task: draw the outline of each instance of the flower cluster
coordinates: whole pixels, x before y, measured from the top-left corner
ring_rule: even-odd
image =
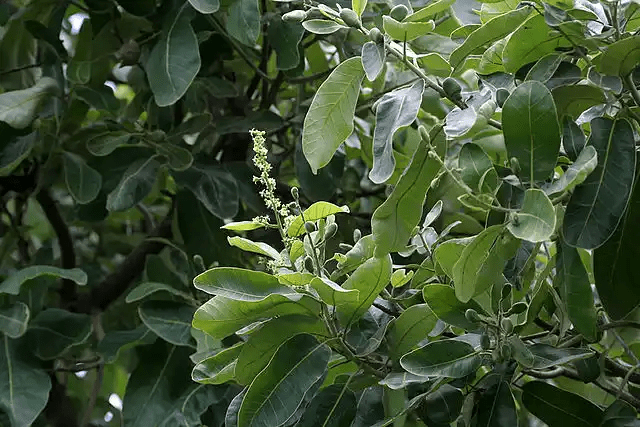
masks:
[[[284,219],[290,215],[289,209],[275,196],[276,181],[269,176],[272,167],[267,158],[268,150],[266,146],[264,136],[265,132],[252,129],[250,132],[253,142],[253,147],[255,154],[253,160],[254,164],[260,172],[260,176],[253,176],[254,183],[260,184],[264,187],[259,193],[265,202],[266,206]]]

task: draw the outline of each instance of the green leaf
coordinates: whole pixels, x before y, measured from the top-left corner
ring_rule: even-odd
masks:
[[[424,20],[433,16],[441,12],[448,10],[450,6],[454,5],[455,0],[437,0],[420,9],[412,14],[409,15],[402,21],[407,22],[418,22]]]
[[[192,165],[193,161],[193,157],[190,151],[171,142],[166,142],[168,143],[154,144],[158,154],[165,157],[168,165],[172,170],[179,171],[184,171]]]
[[[532,363],[525,366],[535,369],[546,369],[578,360],[584,359],[595,354],[588,349],[580,348],[559,348],[544,344],[534,344],[527,347],[527,349],[532,356]]]
[[[259,8],[257,0],[237,0],[229,7],[226,28],[229,34],[242,43],[248,46],[254,46],[261,31],[261,27],[260,20],[262,15]]]
[[[18,295],[21,286],[26,282],[41,276],[52,276],[58,278],[71,280],[80,285],[86,285],[88,279],[86,273],[79,268],[69,269],[64,269],[52,266],[34,265],[20,270],[12,274],[0,284],[0,293],[7,293],[13,295]]]
[[[502,52],[502,59],[505,71],[509,73],[514,73],[524,65],[538,60],[548,54],[553,53],[562,48],[571,47],[570,42],[559,32],[550,30],[545,20],[544,16],[536,13],[528,19],[513,32],[507,42]]]
[[[164,24],[162,35],[151,51],[145,67],[150,87],[152,91],[157,105],[161,107],[172,105],[182,97],[185,93],[200,69],[201,63],[197,38],[190,24],[192,14],[187,2],[186,2],[174,13],[169,14],[170,19]]]
[[[244,343],[242,342],[228,348],[224,349],[212,356],[207,358],[196,364],[192,371],[191,376],[192,380],[203,384],[221,384],[233,380],[238,356],[243,349]]]
[[[29,126],[34,119],[39,107],[44,99],[51,95],[58,93],[58,86],[55,80],[49,77],[43,77],[38,81],[36,85],[26,89],[5,92],[0,95],[0,121],[7,123],[11,127],[19,129],[23,129]]]
[[[215,12],[219,9],[220,5],[219,0],[189,0],[189,2],[194,9],[203,14],[210,14]]]
[[[640,283],[640,269],[636,267],[640,256],[640,246],[637,241],[640,234],[640,207],[640,186],[636,176],[636,183],[624,217],[612,237],[603,245],[595,250],[593,257],[595,284],[601,301],[605,309],[612,319],[617,320],[623,319],[640,305],[640,294],[637,290],[637,283]]]
[[[360,317],[369,309],[375,299],[382,290],[389,282],[392,272],[392,262],[390,254],[385,256],[371,258],[357,268],[351,275],[342,285],[343,288],[349,290],[354,289],[359,291],[358,300],[354,303],[346,303],[339,306],[337,310],[339,314],[345,318],[347,326]]]
[[[432,342],[405,355],[400,359],[400,363],[403,368],[412,374],[424,376],[433,376],[455,378],[462,378],[476,371],[481,366],[481,359],[480,355],[476,353],[471,345],[465,342],[449,339]]]
[[[522,402],[527,410],[544,422],[550,427],[598,427],[603,417],[603,411],[594,404],[580,396],[563,390],[541,381],[532,381],[523,386]]]
[[[110,212],[127,210],[143,200],[151,191],[156,180],[157,173],[161,166],[154,156],[144,159],[139,159],[135,161],[127,168],[115,189],[108,194],[106,207]]]
[[[359,266],[369,259],[373,257],[375,247],[372,235],[368,235],[362,237],[344,256],[344,257],[339,263],[337,268],[331,275],[332,280],[337,280],[345,274],[347,274],[353,271]]]
[[[0,176],[5,176],[10,175],[31,152],[36,142],[37,133],[34,132],[25,136],[19,137],[14,141],[8,138],[7,144],[3,146],[0,156]]]
[[[484,24],[471,33],[460,46],[455,49],[451,54],[449,61],[451,65],[454,69],[461,65],[468,55],[469,55],[477,49],[503,38],[516,29],[529,15],[532,10],[528,7],[523,7],[495,17]]]
[[[189,305],[180,302],[168,301],[144,301],[138,308],[138,312],[141,319],[147,327],[161,338],[170,343],[176,345],[187,346],[191,345],[191,323],[194,312],[193,308]]]
[[[172,406],[169,406],[164,419],[158,427],[171,427],[179,425],[183,425],[189,427],[201,425],[201,416],[211,407],[215,412],[225,408],[221,404],[226,404],[226,396],[224,396],[225,389],[215,387],[207,385],[191,384],[180,396],[172,401]]]
[[[68,54],[58,34],[56,34],[55,30],[44,25],[40,22],[36,20],[28,20],[24,22],[25,28],[37,39],[44,41],[53,49],[58,57],[63,60],[67,60]]]
[[[106,156],[110,154],[119,147],[127,144],[131,137],[129,133],[125,131],[112,131],[107,128],[97,128],[95,132],[91,133],[86,143],[87,149],[93,156]]]
[[[68,190],[76,201],[81,204],[86,204],[94,200],[97,196],[102,186],[102,177],[99,172],[87,165],[83,158],[75,154],[68,152],[64,152],[63,155],[65,180]]]
[[[265,256],[269,257],[275,260],[280,260],[281,258],[280,253],[268,244],[261,242],[254,242],[248,239],[243,238],[241,237],[236,236],[232,237],[227,237],[228,242],[231,246],[235,246],[244,251],[256,253]]]
[[[368,41],[362,47],[362,64],[368,80],[373,82],[377,78],[384,67],[386,58],[385,48],[384,44],[378,44],[373,41]]]
[[[148,296],[158,292],[166,292],[173,295],[178,296],[186,300],[190,300],[191,296],[174,288],[168,284],[155,282],[144,282],[131,290],[127,295],[125,299],[126,303],[130,303],[141,300]]]
[[[345,26],[341,25],[336,22],[332,20],[316,19],[312,19],[306,20],[301,25],[308,31],[315,34],[320,34],[322,35],[331,34],[342,28],[348,28]]]
[[[499,185],[498,176],[491,160],[484,150],[478,145],[474,143],[468,143],[463,145],[460,151],[458,159],[461,177],[464,183],[474,190],[483,193],[493,193]]]
[[[143,345],[152,344],[157,338],[155,334],[144,325],[141,325],[134,330],[111,331],[107,332],[103,339],[98,344],[97,351],[101,354],[106,364],[112,363],[116,361],[121,351],[131,348],[138,345]]]
[[[316,93],[304,122],[302,140],[303,152],[313,172],[327,165],[338,148],[352,132],[354,127],[353,120],[361,83],[365,74],[360,57],[353,57],[343,62],[335,68],[328,78],[324,81]]]
[[[376,110],[376,122],[373,140],[373,167],[369,173],[369,179],[377,184],[385,183],[391,176],[395,170],[396,162],[393,156],[393,137],[397,130],[410,125],[416,119],[420,106],[424,89],[424,83],[421,79],[410,86],[397,89],[383,95],[377,103]],[[418,150],[426,148],[421,144]]]
[[[597,62],[596,69],[600,72],[606,75],[626,77],[637,65],[640,60],[640,36],[635,35],[615,42],[607,46]]]
[[[220,218],[231,218],[235,216],[238,211],[239,205],[239,191],[238,184],[233,176],[221,166],[195,163],[186,171],[173,174],[178,183],[187,187],[207,209],[212,214]]]
[[[362,16],[362,14],[366,8],[367,2],[367,0],[352,0],[352,9],[356,12],[358,16]]]
[[[33,353],[38,357],[44,360],[49,360],[54,359],[63,354],[66,350],[75,345],[82,343],[88,339],[93,329],[90,316],[84,314],[74,313],[64,310],[56,308],[48,308],[37,315],[31,322],[28,329],[26,337],[30,342]]]
[[[300,62],[300,53],[299,46],[304,34],[304,29],[299,23],[293,22],[287,22],[282,20],[280,15],[275,15],[269,22],[268,33],[269,41],[276,52],[276,64],[278,70],[288,70],[295,69]]]
[[[556,72],[561,63],[564,58],[564,56],[557,53],[551,53],[539,59],[527,74],[525,80],[534,80],[545,83],[551,79]]]
[[[435,24],[433,21],[421,22],[404,21],[400,22],[387,15],[383,15],[383,27],[385,32],[393,39],[401,41],[410,41],[431,32],[435,28]]]
[[[408,167],[401,176],[389,197],[375,211],[372,217],[372,232],[376,247],[376,254],[386,254],[391,252],[404,250],[415,228],[421,220],[424,202],[432,181],[440,169],[440,163],[429,155],[429,149],[428,142],[421,140]]]
[[[120,101],[115,97],[111,88],[104,86],[99,87],[79,86],[75,86],[73,90],[74,96],[82,100],[91,106],[98,110],[104,111],[109,114],[116,114],[121,106]]]
[[[571,118],[565,116],[562,120],[563,131],[562,138],[562,144],[567,155],[571,160],[575,160],[585,147],[586,139],[582,130]]]
[[[591,120],[591,134],[588,141],[597,151],[598,164],[594,171],[575,190],[567,206],[563,226],[563,235],[568,245],[589,249],[597,248],[607,241],[614,232],[623,214],[631,193],[634,178],[636,161],[635,145],[632,127],[625,119],[615,121],[602,117]]]
[[[437,284],[429,284],[424,286],[422,291],[424,300],[439,319],[448,324],[468,330],[477,330],[478,324],[468,321],[465,316],[466,309],[472,308],[482,315],[484,311],[475,301],[471,300],[466,303],[459,302],[455,294],[455,290],[451,287],[447,285]]]
[[[30,315],[30,311],[28,306],[21,302],[17,302],[13,305],[8,307],[0,308],[0,332],[12,338],[17,338],[23,335],[26,331]]]
[[[579,185],[594,171],[598,164],[597,151],[593,146],[589,145],[583,149],[575,160],[557,181],[545,189],[545,193],[549,195],[570,191],[578,185]]]
[[[319,319],[295,315],[286,315],[269,320],[270,321],[264,323],[258,331],[253,332],[245,343],[238,357],[236,368],[236,380],[242,384],[250,384],[254,379],[267,365],[274,354],[283,343],[292,337],[299,334],[304,333],[321,335],[326,333],[325,329],[322,323]]]
[[[296,216],[287,229],[287,235],[290,237],[297,237],[305,233],[304,222],[302,218],[303,216],[305,221],[316,221],[338,213],[349,213],[349,208],[346,206],[337,206],[331,203],[320,201],[313,204],[308,208],[304,210],[303,214]]]
[[[462,393],[459,389],[454,387],[449,384],[444,384],[433,392],[428,395],[420,406],[418,412],[421,416],[421,418],[429,421],[430,425],[447,425],[455,421],[460,414],[464,401],[464,397]]]
[[[562,117],[566,115],[577,118],[586,110],[593,106],[606,103],[607,100],[603,90],[599,87],[588,85],[570,85],[566,86],[561,86],[554,88],[552,92],[557,111],[558,117]]]
[[[505,144],[509,158],[515,157],[519,162],[521,169],[520,178],[525,182],[532,184],[537,181],[543,181],[551,175],[556,164],[561,142],[560,129],[553,98],[550,92],[541,82],[529,81],[518,86],[507,99],[503,107],[502,121]]]
[[[2,348],[0,352],[0,406],[9,419],[12,427],[30,427],[45,406],[49,398],[49,393],[51,386],[49,375],[32,360],[33,356],[24,349],[23,342],[10,339],[6,336],[1,336]]]
[[[265,228],[265,225],[263,223],[254,221],[236,221],[238,222],[233,222],[226,224],[221,227],[223,229],[235,231],[251,231],[262,228]]]
[[[503,225],[496,225],[488,228],[474,238],[472,242],[464,248],[458,261],[453,268],[453,275],[456,297],[463,302],[467,302],[475,296],[483,292],[499,280],[506,263],[515,253],[520,242],[510,236],[504,229]]]
[[[345,289],[329,279],[324,278],[314,277],[309,284],[311,288],[315,289],[323,302],[329,305],[338,306],[346,304],[350,304],[352,305],[357,303],[359,299],[359,290],[355,289]]]
[[[387,387],[392,390],[397,390],[405,388],[412,384],[423,384],[429,382],[429,377],[427,377],[411,374],[407,372],[393,372],[388,374],[383,380],[379,381],[379,384]]]
[[[408,352],[416,345],[426,338],[435,325],[437,318],[427,304],[417,304],[408,308],[400,314],[390,326],[387,335],[391,355],[396,360]]]
[[[318,426],[329,427],[335,427],[350,426],[356,414],[357,401],[354,392],[349,389],[347,384],[333,384],[324,388],[314,397],[306,408],[301,420],[296,425],[296,427],[314,427]]]
[[[437,245],[434,251],[434,259],[436,260],[437,264],[449,278],[453,278],[453,269],[455,265],[460,258],[464,249],[473,239],[466,238],[462,239],[451,239]]]
[[[217,267],[209,270],[197,276],[194,280],[194,287],[210,294],[224,297],[232,300],[254,302],[261,301],[273,294],[288,296],[295,300],[296,291],[287,286],[281,285],[275,276],[263,272],[231,267]]]
[[[483,392],[477,405],[478,409],[478,426],[487,427],[493,427],[514,426],[518,425],[518,420],[515,402],[508,381],[498,381],[496,384]]]
[[[69,62],[67,70],[68,79],[72,82],[78,84],[86,84],[90,81],[92,72],[93,40],[94,33],[93,32],[91,19],[85,19],[79,32],[74,55]]]
[[[507,228],[517,238],[535,243],[549,240],[556,228],[556,214],[555,209],[551,201],[543,190],[532,188],[525,191],[522,206],[518,212],[511,215]]]
[[[320,314],[320,304],[309,296],[302,296],[299,300],[294,301],[282,295],[272,294],[259,301],[244,301],[234,300],[221,296],[217,296],[209,300],[196,311],[192,323],[193,327],[201,330],[215,338],[221,339],[258,320],[271,318],[275,316],[283,316],[291,314],[297,314],[314,318]]]
[[[304,334],[295,336],[287,341],[280,347],[264,370],[259,373],[249,387],[241,405],[238,415],[238,427],[261,426],[279,426],[285,423],[296,411],[303,400],[307,391],[325,374],[331,353],[330,348],[309,335]]]

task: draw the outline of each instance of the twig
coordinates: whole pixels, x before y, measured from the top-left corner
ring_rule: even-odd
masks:
[[[34,64],[31,64],[13,68],[8,70],[0,71],[0,76],[2,76],[16,72],[22,71],[33,68],[37,68],[42,66],[42,64],[38,63]]]
[[[636,105],[640,107],[640,93],[635,85],[633,81],[632,73],[630,73],[622,78],[625,85],[630,92],[632,97],[633,98]]]

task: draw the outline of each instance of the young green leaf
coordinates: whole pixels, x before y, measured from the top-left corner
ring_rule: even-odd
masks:
[[[322,35],[331,34],[342,28],[348,28],[332,20],[314,19],[309,20],[305,20],[302,25],[306,30],[312,33]]]
[[[402,21],[406,22],[418,22],[422,21],[448,9],[456,0],[438,0],[428,4],[428,5],[409,15]]]
[[[287,235],[290,237],[297,237],[305,233],[304,225],[307,220],[313,222],[338,213],[348,213],[350,209],[346,206],[337,206],[331,203],[321,201],[313,204],[302,213],[302,215],[298,215],[290,225],[287,230]]]
[[[373,41],[369,41],[364,44],[362,48],[362,64],[368,80],[373,82],[378,76],[384,67],[386,56],[384,44],[380,44]]]
[[[333,306],[338,306],[346,304],[356,304],[359,298],[359,290],[355,289],[345,289],[329,279],[324,278],[314,277],[309,284],[318,294],[324,303]]]
[[[401,41],[410,41],[431,32],[435,27],[434,21],[420,22],[402,21],[400,22],[387,15],[383,15],[383,27],[386,33],[393,39]]]
[[[343,62],[335,68],[331,74],[322,84],[314,97],[304,122],[302,140],[303,152],[314,173],[319,169],[327,165],[337,149],[353,131],[353,120],[361,83],[365,74],[360,57],[354,57]]]
[[[261,301],[273,294],[286,295],[294,296],[296,292],[287,286],[282,286],[274,276],[263,272],[231,267],[217,267],[209,270],[197,276],[193,281],[196,288],[208,293],[239,301]]]
[[[280,260],[281,258],[280,253],[268,244],[261,242],[254,242],[248,239],[243,238],[241,237],[235,236],[233,237],[228,237],[227,239],[230,245],[238,248],[244,251],[256,253],[265,256],[269,257],[275,260]]]

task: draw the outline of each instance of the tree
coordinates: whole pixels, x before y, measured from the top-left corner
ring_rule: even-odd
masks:
[[[639,117],[640,6],[632,2],[475,2],[471,0],[366,4],[363,0],[339,3],[193,0],[133,1],[129,0],[13,1],[0,4],[0,93],[2,228],[0,331],[0,426],[83,426],[447,426],[583,425],[609,427],[636,425],[640,407],[637,336],[640,295],[635,265],[639,218],[636,147]]]

